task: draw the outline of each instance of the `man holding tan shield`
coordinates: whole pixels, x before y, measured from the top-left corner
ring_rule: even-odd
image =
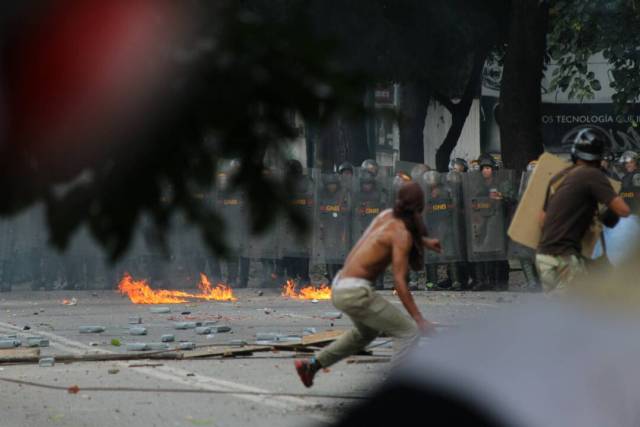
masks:
[[[586,128],[577,133],[571,152],[573,165],[563,170],[552,178],[549,184],[543,210],[540,216],[542,231],[536,255],[536,263],[545,293],[561,292],[579,275],[585,271],[585,260],[582,255],[582,239],[589,229],[598,212],[598,204],[607,207],[598,217],[606,226],[613,227],[620,217],[627,217],[630,213],[629,207],[621,197],[617,195],[600,165],[605,149],[605,138],[594,129]]]

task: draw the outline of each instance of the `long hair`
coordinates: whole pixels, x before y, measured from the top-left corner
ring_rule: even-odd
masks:
[[[409,257],[409,266],[415,271],[421,271],[424,265],[424,249],[422,241],[423,237],[427,236],[427,230],[422,218],[422,212],[424,208],[424,193],[418,184],[414,182],[410,182],[403,185],[398,192],[393,209],[393,216],[402,220],[412,237],[412,246]]]

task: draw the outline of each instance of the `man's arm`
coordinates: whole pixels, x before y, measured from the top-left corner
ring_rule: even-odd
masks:
[[[545,211],[541,211],[538,218],[539,225],[541,229],[543,228],[546,217],[546,213]]]
[[[392,244],[392,266],[394,278],[394,285],[398,296],[404,307],[423,333],[428,333],[433,332],[434,328],[432,324],[424,319],[416,304],[410,291],[407,285],[406,279],[408,274],[408,262],[412,241],[410,234],[404,230],[402,233],[394,233]]]
[[[619,217],[628,217],[631,212],[630,208],[621,196],[617,196],[609,203],[608,207],[611,211]]]
[[[592,194],[599,203],[606,206],[616,215],[620,217],[628,217],[632,211],[626,203],[623,198],[616,194],[609,180],[603,172],[599,170],[589,170],[591,175],[588,183]]]
[[[422,242],[424,247],[437,253],[441,253],[442,252],[442,248],[439,239],[430,238],[426,237],[422,237]]]

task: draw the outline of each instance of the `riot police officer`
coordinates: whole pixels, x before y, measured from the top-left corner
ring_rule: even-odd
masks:
[[[288,234],[283,241],[282,256],[278,264],[278,275],[283,278],[296,279],[305,284],[310,283],[309,268],[309,264],[311,248],[311,239],[303,236],[297,236],[294,232],[292,225],[287,220],[284,232]],[[293,187],[293,193],[289,198],[289,204],[310,222],[313,217],[313,180],[303,174],[303,169],[302,164],[297,160],[291,159],[286,162],[285,169],[285,175],[286,179]]]
[[[230,181],[235,173],[239,170],[240,164],[237,160],[233,160],[218,173],[216,185],[215,208],[222,216],[225,222],[226,236],[226,242],[231,251],[227,258],[223,260],[216,259],[211,262],[213,273],[215,279],[222,279],[222,265],[227,265],[227,283],[231,286],[238,288],[244,288],[248,286],[249,264],[249,258],[242,256],[245,249],[247,233],[246,226],[246,220],[245,199],[241,193],[232,189]]]
[[[602,169],[608,177],[614,179],[619,180],[619,176],[614,169],[614,159],[615,161],[614,155],[610,150],[606,150],[603,155],[601,162],[601,167]]]
[[[451,159],[449,166],[449,171],[451,172],[464,173],[468,171],[469,170],[469,166],[466,160],[463,159],[458,157],[458,158]]]
[[[490,155],[484,155],[479,158],[480,176],[474,175],[469,187],[466,201],[473,206],[465,206],[473,215],[470,231],[471,238],[469,251],[472,256],[479,255],[473,265],[475,290],[504,289],[508,287],[509,264],[506,260],[506,210],[507,204],[513,201],[513,189],[507,181],[498,179],[498,165]]]
[[[351,220],[351,206],[350,195],[343,186],[339,175],[332,173],[322,175],[316,191],[314,230],[314,257],[325,264],[326,277],[330,283],[341,268],[350,246],[351,236],[350,230]]]
[[[630,208],[632,213],[637,214],[640,212],[640,171],[638,168],[638,161],[639,157],[637,153],[632,151],[627,151],[622,154],[619,162],[623,165],[625,173],[622,178],[622,183],[620,195]]]
[[[353,177],[354,172],[354,168],[352,164],[350,162],[346,161],[342,163],[341,163],[339,167],[338,168],[338,174],[342,177],[346,177],[350,178]]]
[[[367,172],[371,177],[376,178],[378,175],[379,170],[379,166],[375,160],[371,159],[365,159],[361,165],[361,168],[363,172]]]

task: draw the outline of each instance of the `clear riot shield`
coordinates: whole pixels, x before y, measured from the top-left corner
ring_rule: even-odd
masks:
[[[635,171],[637,172],[628,173],[623,176],[620,195],[630,207],[632,213],[636,215],[640,214],[640,171]]]
[[[5,291],[11,291],[11,283],[10,270],[11,264],[15,258],[14,253],[15,234],[13,230],[13,223],[10,218],[3,218],[0,222],[0,290]]]
[[[312,239],[311,232],[304,235],[299,235],[292,223],[288,218],[284,218],[281,222],[281,234],[280,251],[281,257],[298,258],[309,258],[311,254]],[[289,205],[300,214],[306,218],[308,224],[311,225],[313,220],[314,206],[314,179],[309,175],[303,175],[295,184],[293,194],[289,195],[288,200]]]
[[[465,260],[465,241],[462,205],[462,174],[454,172],[448,173],[440,173],[433,171],[429,171],[422,176],[420,183],[425,195],[425,203],[424,220],[429,236],[440,240],[442,247],[442,254],[431,251],[425,251],[425,264],[436,264],[456,262]]]
[[[314,264],[339,264],[343,263],[350,247],[351,237],[351,192],[343,186],[343,182],[338,174],[332,173],[330,174],[321,174],[315,181],[315,194],[313,228],[312,260]]]
[[[508,255],[509,259],[529,259],[533,260],[535,257],[535,250],[509,239],[508,248]],[[522,174],[518,188],[517,202],[519,203],[527,187],[528,182],[533,172],[531,171],[526,171],[522,173]],[[513,209],[513,213],[515,213],[515,209]],[[510,218],[511,220],[513,215],[512,214]]]
[[[224,222],[224,234],[225,242],[230,251],[230,256],[239,256],[246,252],[247,236],[247,224],[246,199],[242,193],[238,191],[233,191],[220,186],[216,189],[215,196],[215,210],[220,215]]]
[[[472,262],[507,260],[508,237],[506,233],[508,224],[509,211],[515,204],[517,192],[513,170],[498,170],[484,176],[482,171],[472,171],[463,175],[463,194],[467,243],[467,259]]]
[[[352,212],[352,239],[351,246],[355,245],[366,229],[375,217],[384,210],[391,206],[389,201],[390,197],[389,184],[390,179],[387,177],[373,177],[366,173],[361,173],[354,177],[352,191],[352,199],[353,203]]]

